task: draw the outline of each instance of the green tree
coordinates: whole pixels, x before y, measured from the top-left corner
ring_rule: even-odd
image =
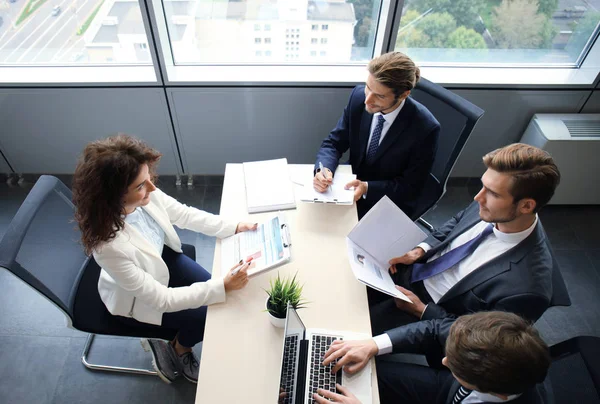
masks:
[[[547,18],[544,14],[537,14],[538,4],[536,0],[503,0],[499,7],[494,8],[492,20],[492,27],[491,32],[498,48],[503,49],[519,49],[536,48],[540,46],[543,41],[542,34]]]
[[[455,19],[448,13],[430,13],[421,20],[416,23],[416,24],[421,31],[431,39],[428,47],[439,48],[443,47],[448,37],[457,27]]]
[[[483,37],[473,29],[469,29],[463,26],[456,28],[456,30],[450,34],[446,42],[446,47],[449,48],[476,49],[483,49],[488,48]]]
[[[436,13],[442,13],[446,12],[453,16],[458,26],[464,26],[468,28],[473,28],[479,20],[479,15],[485,6],[485,0],[420,0],[409,4],[417,10],[422,13],[430,9]]]
[[[357,23],[355,27],[355,33],[356,46],[364,47],[368,45],[369,38],[374,32],[374,27],[372,18],[374,10],[373,4],[373,0],[348,0],[349,3],[353,4],[355,15]]]
[[[537,0],[539,1],[538,6],[538,13],[546,14],[550,19],[556,10],[558,4],[558,0]]]

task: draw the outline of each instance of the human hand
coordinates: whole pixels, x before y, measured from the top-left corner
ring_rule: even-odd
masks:
[[[313,186],[316,191],[321,192],[325,192],[330,185],[332,184],[333,174],[328,168],[323,168],[321,171],[317,172],[313,179]]]
[[[223,280],[225,289],[226,293],[231,290],[238,290],[244,287],[248,282],[248,276],[247,271],[251,263],[252,259],[251,259],[244,263],[242,259],[239,264],[234,266],[228,273]],[[240,269],[234,274],[234,270],[240,266],[242,265]]]
[[[236,228],[235,234],[242,232],[253,230],[257,230],[258,223],[240,222],[239,222]]]
[[[367,192],[367,187],[366,183],[359,180],[353,180],[351,181],[345,185],[345,189],[349,189],[353,187],[354,189],[354,201],[360,200],[361,196]]]
[[[335,373],[342,368],[349,374],[353,374],[359,371],[365,367],[369,359],[378,353],[378,347],[373,339],[367,339],[369,340],[349,341],[337,340],[333,342],[328,350],[325,354],[323,364],[325,367],[337,359],[337,363],[332,369],[332,373]]]
[[[425,255],[425,251],[420,247],[416,247],[407,253],[400,257],[393,258],[389,261],[390,267],[389,269],[390,273],[395,274],[397,271],[396,264],[411,265],[423,256]]]
[[[339,384],[336,384],[336,389],[340,394],[331,392],[327,390],[321,389],[317,389],[317,393],[313,393],[313,397],[317,403],[322,404],[327,404],[331,402],[336,402],[346,404],[361,404],[359,400],[351,393],[344,387]]]
[[[395,285],[396,289],[398,290],[408,297],[412,302],[412,304],[404,300],[398,298],[394,298],[395,303],[397,308],[403,311],[413,315],[420,319],[426,307],[426,305],[422,302],[418,296],[411,291],[400,286]]]

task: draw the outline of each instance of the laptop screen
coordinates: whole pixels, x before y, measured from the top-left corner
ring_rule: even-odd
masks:
[[[280,379],[280,387],[278,404],[295,404],[298,384],[298,374],[300,354],[300,343],[305,337],[305,327],[295,310],[288,305],[287,315],[285,328],[285,332],[283,356]]]

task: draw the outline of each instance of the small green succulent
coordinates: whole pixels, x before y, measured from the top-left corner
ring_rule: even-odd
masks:
[[[302,299],[302,295],[303,285],[300,285],[296,279],[297,272],[292,278],[281,279],[278,272],[277,279],[271,278],[270,283],[270,290],[265,290],[269,297],[267,308],[268,312],[275,317],[280,318],[286,318],[287,305],[288,301],[294,309],[304,308],[307,302]]]

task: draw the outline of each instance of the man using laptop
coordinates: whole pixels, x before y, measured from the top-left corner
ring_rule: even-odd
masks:
[[[340,159],[346,151],[350,150],[349,161],[357,178],[345,186],[354,188],[354,198],[357,202],[358,214],[360,218],[385,194],[407,214],[411,215],[423,185],[431,169],[437,147],[440,125],[426,107],[409,97],[411,91],[420,79],[420,70],[409,57],[399,52],[391,52],[375,58],[368,65],[368,76],[365,85],[355,87],[337,125],[323,142],[317,154],[313,184],[316,191],[325,192],[330,185]]]
[[[444,333],[440,334],[438,330],[428,334],[414,349],[426,349],[429,344],[445,344],[446,355],[441,362],[446,368],[441,370],[413,364],[378,361],[377,370],[381,404],[422,403],[451,404],[510,402],[516,404],[540,404],[552,402],[552,390],[548,387],[549,381],[545,380],[550,364],[549,349],[532,325],[515,314],[495,311],[462,316],[451,324],[445,341]],[[340,385],[337,393],[320,390],[313,396],[317,403],[325,404],[331,401],[348,404],[360,404],[359,400]],[[329,363],[331,356],[330,352],[323,363]]]
[[[361,342],[348,342],[334,346],[340,351],[335,357],[346,356],[339,362],[356,364],[351,370],[358,371],[374,354],[413,352],[413,347],[434,330],[444,331],[443,324],[452,323],[457,316],[476,312],[498,310],[516,313],[531,321],[536,321],[548,307],[555,305],[570,305],[570,300],[548,240],[537,213],[551,198],[561,176],[549,153],[529,145],[513,144],[487,154],[483,159],[487,169],[482,178],[483,187],[475,197],[475,202],[430,235],[426,242],[402,257],[392,260],[395,282],[413,303],[405,303],[382,294],[382,301],[371,308],[371,320],[374,339]],[[430,366],[439,365],[443,346],[431,344],[425,352]]]

